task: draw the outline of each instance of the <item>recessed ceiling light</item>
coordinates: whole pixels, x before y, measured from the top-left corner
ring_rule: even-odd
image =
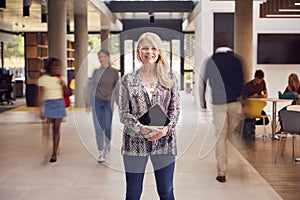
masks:
[[[276,18],[284,17],[288,18],[295,17],[300,17],[300,13],[299,15],[295,15],[281,14],[276,15],[274,14],[267,14],[266,17],[278,17]]]
[[[300,9],[279,9],[280,12],[300,12]]]

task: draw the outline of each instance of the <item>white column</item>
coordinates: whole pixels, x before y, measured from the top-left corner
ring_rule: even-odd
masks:
[[[74,32],[75,36],[75,78],[75,107],[84,107],[85,103],[85,93],[87,85],[88,76],[87,71],[88,73],[88,43],[87,8],[87,1],[75,0],[74,3],[74,16],[75,28]]]
[[[65,0],[49,0],[48,3],[48,40],[49,44],[48,47],[49,57],[55,57],[61,60],[63,65],[63,68],[62,73],[65,77],[67,73],[67,49],[66,32],[66,28],[67,6],[67,1]]]
[[[106,29],[101,29],[101,49],[111,50],[109,48],[110,40],[109,42],[109,37],[110,31]]]
[[[235,0],[235,16],[234,21],[235,19],[234,38],[234,48],[235,52],[241,56],[243,60],[244,64],[245,80],[247,83],[252,77],[252,70],[253,68],[252,63],[253,35],[253,0]]]

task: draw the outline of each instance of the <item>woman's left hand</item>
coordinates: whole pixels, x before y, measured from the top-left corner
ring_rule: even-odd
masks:
[[[145,135],[143,136],[150,141],[155,141],[165,136],[166,136],[166,135],[168,131],[168,126],[163,126],[165,127],[159,127],[155,129],[149,133]]]

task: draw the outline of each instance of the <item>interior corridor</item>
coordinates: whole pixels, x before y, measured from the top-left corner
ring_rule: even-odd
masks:
[[[45,153],[46,144],[43,140],[42,126],[36,112],[16,110],[0,113],[0,200],[64,200],[68,199],[77,200],[117,200],[125,198],[125,180],[120,152],[121,134],[122,125],[118,121],[116,113],[113,120],[112,147],[110,154],[105,164],[98,163],[96,159],[97,153],[91,118],[84,110],[76,109],[68,111],[68,116],[62,124],[60,152],[56,163],[49,163],[50,153]],[[182,113],[180,122],[177,129],[178,154],[175,171],[174,192],[177,200],[186,199],[192,200],[205,199],[239,200],[241,199],[250,200],[282,199],[275,191],[259,174],[230,142],[228,143],[229,157],[229,169],[226,183],[220,183],[215,180],[216,174],[216,163],[213,149],[208,156],[203,159],[199,159],[199,153],[202,142],[208,128],[208,123],[210,116],[210,112],[200,112],[196,106],[192,95],[181,92],[182,104]],[[149,167],[145,177],[142,200],[154,200],[158,199],[155,188],[154,176]]]

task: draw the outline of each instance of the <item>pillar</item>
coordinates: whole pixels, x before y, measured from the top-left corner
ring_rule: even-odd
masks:
[[[55,57],[61,60],[63,65],[62,75],[66,77],[67,71],[67,50],[66,29],[67,7],[67,1],[65,0],[52,0],[48,2],[48,47],[49,57]]]
[[[106,16],[102,13],[101,14],[101,20],[100,18],[101,24],[101,31],[100,35],[101,39],[101,48],[103,49],[110,50],[109,47],[109,38],[110,34],[109,25],[109,21]]]
[[[253,0],[235,0],[235,14],[234,18],[235,22],[234,27],[234,51],[242,57],[244,65],[245,80],[246,82],[252,79],[252,66],[253,38]]]
[[[4,69],[4,43],[5,42],[1,41],[1,68]]]
[[[102,29],[101,32],[101,49],[104,49],[109,50],[109,36],[110,32],[111,31],[107,30]]]
[[[74,22],[75,30],[74,28],[75,40],[75,81],[75,107],[84,107],[85,103],[85,91],[87,91],[88,69],[88,40],[87,5],[87,1],[75,0],[74,3]]]

